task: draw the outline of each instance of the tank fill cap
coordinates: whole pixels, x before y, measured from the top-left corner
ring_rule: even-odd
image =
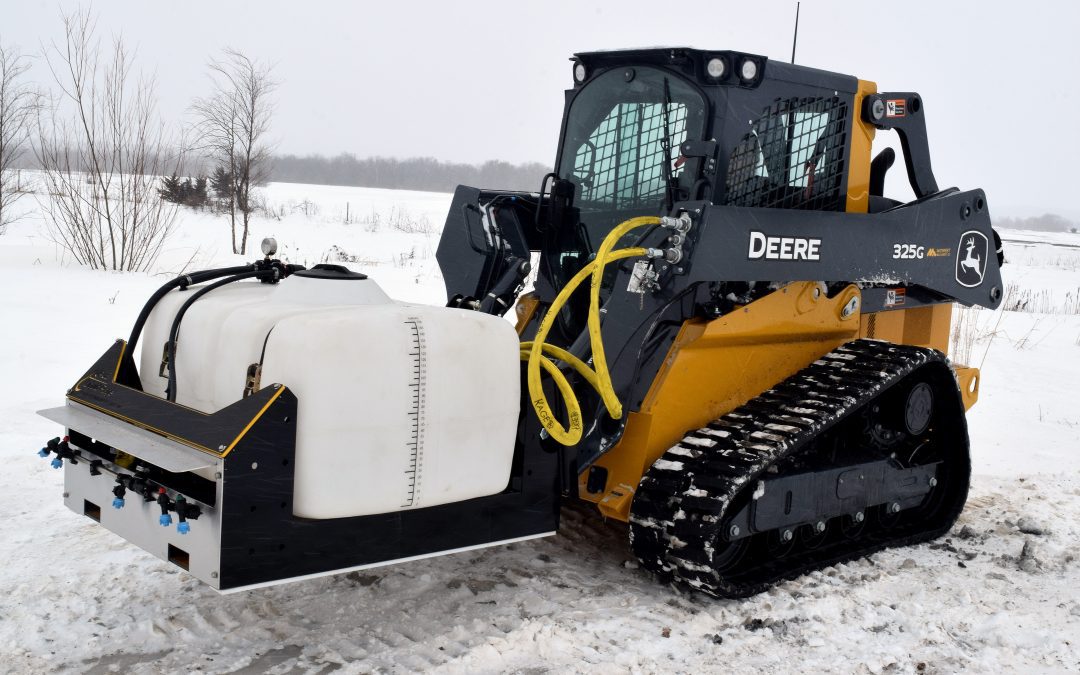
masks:
[[[363,280],[369,278],[366,274],[352,271],[342,265],[330,264],[317,264],[309,269],[294,273],[292,276],[297,277],[301,277],[334,280]]]

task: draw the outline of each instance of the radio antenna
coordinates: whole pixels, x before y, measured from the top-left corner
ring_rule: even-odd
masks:
[[[797,40],[798,31],[799,13],[799,9],[802,2],[797,2],[797,6],[795,24],[793,42],[792,50],[791,63],[794,64],[795,62],[795,55]]]

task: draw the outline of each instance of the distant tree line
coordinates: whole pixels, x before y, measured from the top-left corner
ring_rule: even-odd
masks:
[[[399,158],[379,157],[361,158],[345,153],[332,157],[313,155],[279,155],[275,157],[269,172],[269,181],[285,182],[450,192],[461,184],[487,188],[535,191],[539,189],[542,176],[551,169],[542,163],[513,164],[502,161],[488,161],[478,165],[440,161],[433,158]]]
[[[1077,232],[1078,227],[1076,223],[1056,214],[1047,214],[1026,218],[1014,218],[1006,217],[993,219],[994,226],[1002,228],[1055,232]]]

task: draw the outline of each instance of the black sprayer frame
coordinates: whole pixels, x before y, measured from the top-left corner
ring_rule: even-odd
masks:
[[[67,394],[70,401],[115,417],[118,423],[130,424],[222,459],[225,468],[220,478],[228,486],[221,504],[220,591],[483,545],[555,532],[558,524],[557,457],[525,439],[539,439],[540,429],[533,415],[525,419],[517,441],[517,453],[508,486],[499,494],[443,505],[374,515],[329,519],[304,519],[293,515],[293,475],[296,458],[297,399],[285,385],[273,384],[210,415],[140,391],[136,369],[124,341],[116,341]],[[82,458],[93,452],[108,461],[116,458],[116,450],[95,442],[92,448],[80,448]],[[164,478],[159,482],[177,490],[184,483]],[[128,449],[137,456],[137,447]]]

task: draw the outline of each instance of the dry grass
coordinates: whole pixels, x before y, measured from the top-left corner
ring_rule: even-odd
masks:
[[[1003,302],[1003,308],[1007,311],[1041,314],[1080,315],[1080,288],[1066,292],[1063,302],[1056,301],[1052,291],[1047,289],[1021,289],[1016,283],[1009,283],[1006,287],[1006,298]]]
[[[971,307],[965,307],[961,305],[954,305],[952,329],[950,343],[950,354],[953,361],[963,364],[972,364],[972,354],[975,344],[980,338],[979,319],[983,309],[977,306]]]

